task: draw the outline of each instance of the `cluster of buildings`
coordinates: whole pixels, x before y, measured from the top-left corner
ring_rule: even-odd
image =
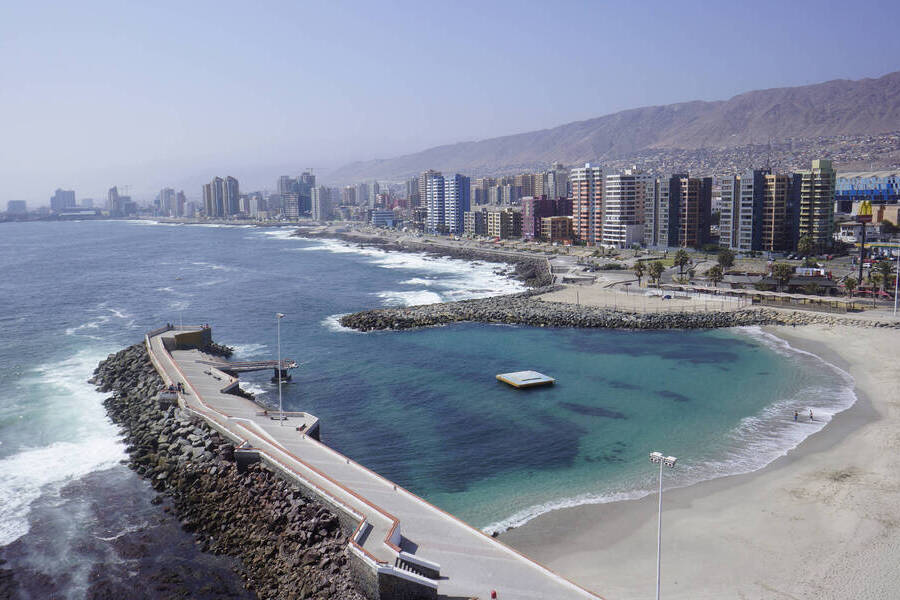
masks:
[[[427,171],[407,183],[408,191],[416,190],[410,203],[410,226],[428,233],[532,239],[618,248],[641,246],[653,248],[696,247],[714,243],[740,252],[763,251],[780,252],[794,250],[801,236],[808,236],[816,248],[830,247],[834,233],[836,174],[829,160],[813,160],[810,169],[793,173],[776,173],[767,167],[729,176],[695,177],[687,173],[659,175],[632,168],[609,173],[603,166],[589,164],[567,170],[557,163],[546,172],[491,179],[471,179],[459,174],[447,177],[436,171]]]
[[[900,174],[895,171],[847,173],[837,175],[830,160],[813,159],[809,169],[781,173],[769,167],[725,175],[698,177],[687,172],[664,174],[635,167],[621,170],[589,163],[570,169],[556,162],[543,172],[477,178],[428,170],[401,183],[363,182],[338,188],[319,185],[310,169],[295,177],[286,175],[277,178],[275,191],[242,192],[234,176],[216,177],[202,187],[202,203],[189,201],[184,192],[164,187],[149,206],[141,206],[116,186],[108,190],[105,207],[95,207],[92,198],[76,200],[75,190],[56,189],[47,206],[29,214],[25,201],[9,201],[4,218],[50,217],[59,218],[155,216],[185,218],[273,220],[364,221],[378,227],[400,228],[432,234],[532,240],[615,248],[646,247],[656,249],[716,245],[740,252],[792,252],[804,237],[818,250],[826,250],[837,240],[852,243],[861,235],[861,226],[854,218],[863,202],[873,206],[872,227],[882,227],[890,236],[900,221]],[[878,239],[880,230],[866,230],[868,240]]]

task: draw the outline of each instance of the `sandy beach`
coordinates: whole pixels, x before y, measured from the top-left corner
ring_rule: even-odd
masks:
[[[797,348],[811,352],[849,372],[855,380],[858,402],[791,452],[756,473],[722,478],[663,493],[662,597],[691,599],[832,598],[877,599],[900,598],[900,470],[900,375],[895,364],[900,351],[900,333],[891,329],[811,326],[765,328]],[[551,512],[501,536],[502,541],[610,600],[655,597],[657,495],[638,500],[578,507]]]

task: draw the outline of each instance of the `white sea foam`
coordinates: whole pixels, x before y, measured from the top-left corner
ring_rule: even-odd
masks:
[[[214,263],[199,261],[197,262],[193,262],[190,264],[197,266],[205,267],[213,270],[232,271],[236,270],[235,267],[223,265]]]
[[[97,392],[86,382],[96,365],[107,354],[93,351],[82,351],[66,360],[39,367],[21,383],[21,394],[39,398],[40,407],[28,406],[33,411],[24,415],[22,427],[33,429],[37,438],[63,438],[45,444],[24,448],[0,461],[0,546],[10,543],[29,531],[28,516],[31,503],[43,494],[56,494],[67,482],[92,472],[114,466],[126,456],[116,428],[106,417],[102,404],[103,395]]]
[[[247,344],[237,344],[233,345],[234,350],[237,358],[247,358],[263,356],[268,353],[268,345],[257,343],[249,343]]]
[[[104,302],[99,305],[95,308],[88,311],[92,318],[84,323],[73,327],[66,328],[65,335],[77,335],[93,339],[101,339],[98,337],[87,332],[97,330],[111,322],[113,318],[124,320],[128,319],[133,324],[132,316],[119,309],[106,307],[108,303]],[[131,327],[127,323],[125,327]]]
[[[331,315],[322,320],[321,325],[330,331],[342,333],[362,333],[354,329],[345,327],[340,324],[340,318],[348,313],[344,313],[342,314],[337,314]]]
[[[442,302],[443,298],[438,294],[434,292],[426,290],[416,290],[412,291],[390,291],[380,292],[375,295],[382,299],[383,304],[387,306],[411,306],[433,304]]]
[[[244,381],[242,380],[239,386],[244,390],[254,395],[258,400],[263,396],[268,394],[268,390],[267,390],[258,384],[253,382]]]
[[[814,384],[803,388],[793,396],[777,400],[754,415],[744,418],[726,437],[716,459],[679,463],[677,477],[667,488],[684,487],[715,478],[752,472],[763,468],[800,445],[809,436],[821,430],[839,413],[850,408],[857,399],[854,390],[854,380],[847,372],[809,352],[792,347],[789,343],[754,326],[737,328],[742,333],[765,345],[769,349],[785,357],[815,362],[833,372],[839,382],[836,386],[828,387]],[[655,491],[650,481],[626,489],[609,490],[603,493],[586,493],[530,506],[483,528],[486,533],[500,532],[523,525],[542,514],[563,508],[641,498]],[[793,422],[794,410],[800,411],[800,422]],[[815,421],[808,421],[809,410],[813,411]]]

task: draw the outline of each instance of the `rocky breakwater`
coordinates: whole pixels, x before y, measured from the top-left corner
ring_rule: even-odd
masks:
[[[525,325],[543,327],[568,327],[654,330],[671,329],[706,329],[753,325],[804,325],[813,324],[900,328],[900,322],[884,322],[803,311],[790,311],[756,308],[724,312],[646,313],[633,313],[564,303],[540,301],[533,297],[547,289],[506,296],[399,308],[387,308],[364,311],[343,316],[340,320],[342,326],[362,331],[407,329],[461,322],[472,322]]]
[[[165,386],[151,363],[144,344],[137,344],[109,357],[99,365],[92,380],[101,392],[114,392],[104,403],[111,419],[122,427],[129,457],[128,465],[148,480],[159,495],[153,502],[167,501],[164,510],[174,510],[183,529],[192,533],[202,550],[215,553],[238,557],[246,587],[261,598],[309,598],[363,600],[354,584],[347,558],[347,532],[342,529],[336,515],[258,462],[239,473],[234,460],[234,446],[225,438],[176,406],[160,407],[155,397]]]

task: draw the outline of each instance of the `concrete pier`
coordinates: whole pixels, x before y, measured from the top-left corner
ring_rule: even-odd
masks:
[[[149,332],[144,339],[153,363],[166,384],[182,384],[185,392],[178,392],[178,404],[236,443],[245,462],[261,460],[329,505],[352,534],[348,552],[361,590],[370,598],[490,598],[494,589],[499,599],[581,599],[598,597],[422,499],[318,441],[318,418],[303,412],[288,412],[284,421],[246,399],[227,392],[238,386],[237,375],[226,373],[227,365],[212,366],[211,361],[222,361],[191,347],[201,328],[169,326]]]

